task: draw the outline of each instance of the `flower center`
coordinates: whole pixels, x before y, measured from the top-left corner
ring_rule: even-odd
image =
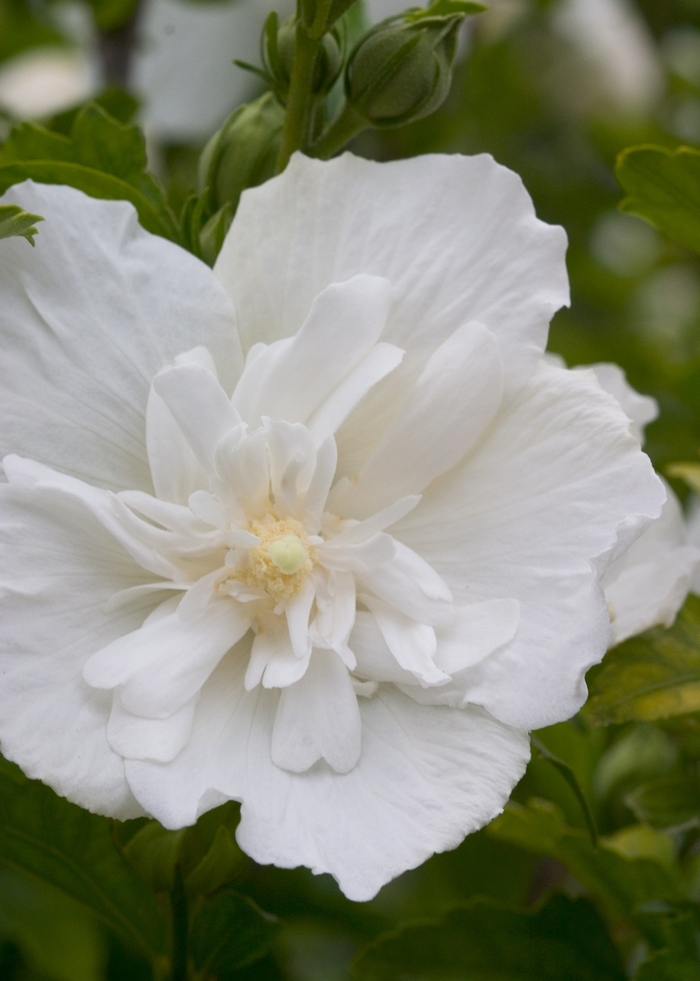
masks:
[[[261,521],[252,520],[249,525],[249,531],[260,539],[260,544],[248,551],[247,564],[237,572],[236,578],[249,585],[262,586],[276,602],[299,594],[302,590],[308,574],[314,566],[315,552],[302,525],[293,518],[278,519],[274,514],[268,514]]]

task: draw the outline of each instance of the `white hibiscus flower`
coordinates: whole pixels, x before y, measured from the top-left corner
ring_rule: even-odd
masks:
[[[21,185],[4,197],[46,217],[34,251],[16,239],[0,242],[0,318],[5,344],[0,366],[0,414],[8,484],[0,486],[1,611],[0,738],[3,753],[62,794],[92,810],[124,818],[146,812],[175,829],[229,798],[243,801],[239,843],[256,861],[331,872],[351,899],[367,900],[390,878],[456,843],[499,813],[529,758],[527,730],[570,717],[585,699],[584,671],[602,657],[611,635],[598,571],[658,516],[665,494],[618,404],[587,374],[542,364],[549,318],[568,298],[564,232],[538,221],[520,179],[487,157],[426,157],[379,165],[346,155],[327,164],[297,155],[283,175],[244,195],[214,272],[181,249],[140,229],[130,204],[93,200],[69,188]]]
[[[667,496],[660,516],[623,554],[608,565],[602,579],[613,630],[611,647],[656,625],[671,626],[700,570],[700,551],[685,520],[680,503],[670,485],[663,481]],[[603,389],[615,397],[630,421],[632,434],[644,445],[644,427],[658,417],[658,406],[655,399],[640,394],[630,386],[622,369],[611,362],[590,365]],[[559,356],[548,354],[546,359],[551,363],[566,364]],[[575,370],[586,370],[586,366],[581,366]]]

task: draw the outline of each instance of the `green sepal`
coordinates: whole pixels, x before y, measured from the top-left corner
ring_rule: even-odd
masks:
[[[671,628],[657,627],[630,639],[610,650],[589,683],[590,697],[583,711],[594,724],[606,725],[634,720],[652,721],[693,712],[700,710],[700,598],[690,594]]]
[[[219,981],[233,980],[234,972],[267,954],[279,930],[280,925],[276,918],[260,909],[254,901],[230,888],[220,891],[200,907],[192,923],[190,938],[190,947],[195,966],[201,976],[214,977]]]
[[[591,902],[581,898],[573,900],[561,895],[553,895],[540,909],[522,912],[479,898],[449,911],[440,919],[407,924],[377,940],[355,958],[350,972],[355,981],[451,981],[455,979],[495,979],[506,981],[624,981],[625,974],[619,954],[608,935],[604,924]]]
[[[82,108],[74,118],[69,137],[32,123],[23,123],[13,128],[0,153],[0,194],[14,184],[29,178],[41,183],[70,185],[96,198],[130,201],[136,208],[141,224],[149,231],[178,242],[180,236],[173,216],[165,201],[163,190],[146,170],[146,153],[143,135],[138,127],[123,124],[112,118],[99,106],[93,103]]]
[[[26,778],[16,766],[0,758],[0,860],[18,871],[27,873],[59,889],[82,904],[131,945],[151,959],[161,954],[164,944],[163,923],[153,894],[131,867],[115,844],[110,820],[90,813],[59,797],[44,784]]]
[[[616,166],[616,178],[628,196],[619,204],[622,211],[635,214],[649,221],[669,237],[695,251],[700,253],[700,151],[689,147],[681,147],[674,151],[660,146],[644,145],[627,149],[619,155]]]
[[[34,236],[38,234],[36,223],[45,220],[40,216],[26,212],[21,207],[14,205],[0,205],[0,239],[15,237],[24,237],[34,247]]]

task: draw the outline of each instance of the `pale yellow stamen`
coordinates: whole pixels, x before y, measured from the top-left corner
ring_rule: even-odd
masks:
[[[297,572],[301,566],[308,558],[308,550],[297,535],[290,534],[270,543],[268,547],[268,552],[272,560],[282,573],[289,575]]]
[[[263,587],[276,602],[299,594],[315,561],[315,552],[302,525],[293,518],[278,519],[274,514],[267,514],[264,519],[251,521],[248,530],[260,540],[260,544],[248,551],[246,565],[236,570],[233,577],[248,585]]]

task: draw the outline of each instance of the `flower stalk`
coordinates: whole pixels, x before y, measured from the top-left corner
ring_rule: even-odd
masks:
[[[174,880],[171,892],[172,940],[172,962],[171,981],[187,981],[188,977],[188,907],[181,870],[177,865],[174,871]]]
[[[315,99],[312,89],[314,70],[322,38],[313,38],[299,18],[296,25],[294,55],[288,96],[285,122],[277,164],[277,173],[281,173],[285,168],[292,154],[297,150],[305,148],[308,142],[312,115]]]

